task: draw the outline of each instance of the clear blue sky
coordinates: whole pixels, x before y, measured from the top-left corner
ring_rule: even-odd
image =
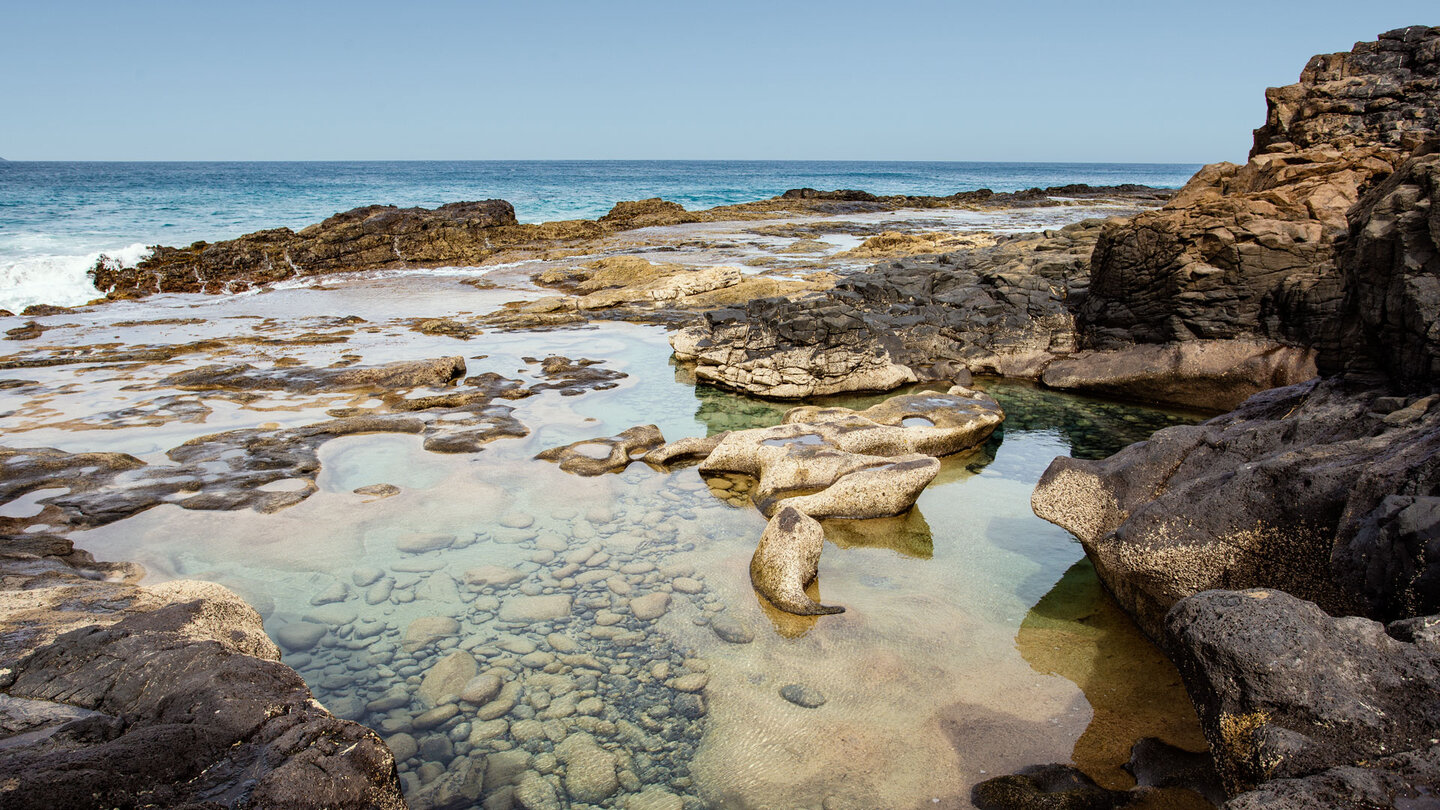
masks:
[[[1253,128],[1264,122],[1263,88],[1295,81],[1309,55],[1340,50],[1403,24],[1440,24],[1436,0],[1168,3],[998,0],[986,3],[922,1],[609,2],[369,2],[117,2],[0,0],[0,157],[19,160],[599,159],[841,159],[1198,162],[1244,158]]]

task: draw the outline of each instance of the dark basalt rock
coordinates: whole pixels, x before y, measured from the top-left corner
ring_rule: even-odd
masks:
[[[150,257],[129,268],[103,256],[90,271],[96,287],[110,299],[135,298],[158,292],[226,293],[287,279],[358,270],[391,269],[455,265],[476,266],[505,250],[537,248],[598,237],[611,232],[654,225],[696,221],[698,217],[676,204],[656,199],[621,203],[598,221],[577,220],[533,225],[517,223],[512,205],[502,200],[452,203],[433,209],[372,205],[343,212],[296,232],[286,227],[261,231],[217,243],[198,242],[183,248],[155,246]]]
[[[1384,392],[1352,392],[1337,380],[1275,389],[1256,396],[1234,412],[1200,425],[1169,428],[1100,462],[1056,458],[1038,484],[1031,500],[1035,513],[1076,533],[1109,589],[1152,637],[1161,638],[1161,619],[1177,600],[1200,591],[1218,588],[1274,587],[1314,600],[1327,610],[1393,619],[1440,610],[1440,557],[1435,554],[1429,495],[1440,487],[1440,412],[1434,397],[1406,400],[1408,406],[1385,414],[1372,410]]]
[[[798,397],[858,390],[888,390],[906,382],[952,378],[965,371],[1034,378],[1054,356],[1076,348],[1069,299],[1084,293],[1089,255],[1101,225],[1096,220],[1051,232],[1004,237],[992,247],[885,263],[841,280],[831,291],[796,300],[770,298],[708,313],[702,323],[678,332],[671,340],[679,359],[695,362],[698,380],[763,396]]]
[[[27,322],[23,325],[6,330],[6,340],[30,340],[38,338],[43,334],[46,328],[33,320]]]
[[[62,538],[49,538],[45,549],[32,537],[0,537],[0,686],[0,773],[0,804],[8,808],[215,807],[360,808],[403,809],[393,758],[374,732],[332,716],[313,699],[298,674],[279,662],[279,650],[266,638],[257,613],[227,589],[206,582],[174,582],[152,588],[96,579],[115,575],[117,567],[94,563]]]
[[[1107,226],[1094,249],[1090,294],[1077,310],[1078,327],[1088,347],[1101,348],[1202,339],[1261,338],[1291,345],[1320,346],[1332,336],[1342,295],[1335,247],[1347,231],[1346,212],[1368,186],[1385,179],[1413,149],[1440,130],[1440,45],[1440,28],[1413,27],[1383,34],[1377,42],[1361,42],[1350,52],[1313,57],[1297,84],[1267,91],[1268,122],[1256,132],[1250,159],[1244,166],[1222,163],[1204,167],[1164,208]]]
[[[987,207],[1025,207],[1061,204],[1053,198],[1088,199],[1121,196],[1131,199],[1161,201],[1171,196],[1171,190],[1133,184],[1096,186],[1080,183],[1042,188],[1035,187],[1014,192],[997,193],[987,188],[956,192],[946,196],[923,195],[890,195],[880,196],[860,190],[844,190],[822,191],[807,187],[787,190],[776,200],[865,203],[875,203],[893,207],[937,207],[970,204],[983,204]]]
[[[1083,773],[1073,767],[1057,764],[1031,766],[1013,774],[990,779],[976,785],[972,792],[972,801],[979,810],[1114,810],[1130,803],[1135,798],[1132,793],[1101,788]]]
[[[832,290],[798,299],[768,298],[709,312],[701,322],[677,332],[671,340],[677,359],[693,363],[699,381],[766,397],[791,398],[854,391],[886,390],[915,381],[958,380],[971,373],[1041,380],[1048,386],[1221,411],[1270,386],[1296,383],[1314,376],[1314,352],[1263,339],[1193,341],[1176,347],[1130,347],[1120,350],[1080,352],[1073,312],[1088,296],[1090,254],[1105,224],[1094,220],[1050,232],[1002,237],[995,246],[885,263],[842,279]]]
[[[1331,380],[1261,393],[1232,413],[1201,426],[1169,429],[1100,463],[1057,458],[1038,485],[1031,503],[1038,514],[1071,530],[1082,540],[1106,583],[1154,637],[1165,612],[1177,599],[1210,588],[1276,587],[1315,601],[1331,612],[1357,612],[1387,621],[1440,609],[1440,462],[1440,398],[1424,395],[1440,381],[1440,341],[1435,338],[1435,319],[1440,310],[1440,257],[1437,253],[1440,154],[1423,154],[1409,160],[1351,210],[1350,242],[1342,257],[1344,332],[1327,341],[1318,363],[1334,375]]]
[[[464,376],[466,367],[462,357],[448,357],[419,361],[405,361],[369,367],[320,368],[297,366],[260,369],[248,364],[228,366],[209,365],[174,374],[161,381],[161,385],[192,391],[221,390],[276,390],[303,393],[337,390],[366,390],[383,391],[424,386],[444,386]]]
[[[1309,777],[1271,780],[1248,792],[1238,795],[1225,805],[1226,810],[1310,810],[1314,808],[1393,808],[1397,810],[1433,810],[1440,802],[1436,798],[1440,793],[1440,745],[1426,749],[1380,758],[1358,765],[1335,767]]]
[[[1147,737],[1139,740],[1132,746],[1130,759],[1124,767],[1135,779],[1138,788],[1175,788],[1192,790],[1213,804],[1220,805],[1225,801],[1225,793],[1215,766],[1214,759],[1208,751],[1193,752],[1169,744],[1155,737]]]
[[[1435,736],[1440,726],[1440,646],[1434,639],[1402,640],[1387,633],[1384,625],[1358,617],[1333,618],[1314,605],[1276,590],[1209,591],[1181,600],[1165,620],[1178,666],[1195,703],[1225,786],[1234,795],[1265,783],[1264,797],[1341,796],[1389,792],[1388,798],[1369,804],[1318,804],[1309,806],[1405,806],[1395,800],[1425,789],[1440,790],[1440,769],[1417,767],[1421,762],[1436,762]],[[1230,806],[1268,807],[1256,796]],[[1304,786],[1269,781],[1299,779],[1309,782]]]
[[[539,361],[534,358],[522,358],[528,363],[540,363],[540,374],[548,381],[531,386],[531,391],[558,390],[562,396],[576,396],[592,390],[608,390],[618,386],[618,381],[627,377],[626,373],[599,367],[603,361],[584,358],[576,360],[552,354]]]
[[[1440,334],[1436,328],[1436,317],[1440,310],[1440,138],[1426,144],[1417,155],[1403,164],[1394,175],[1366,194],[1351,213],[1349,236],[1342,258],[1346,294],[1339,333],[1319,362],[1326,373],[1346,373],[1353,377],[1381,378],[1398,391],[1430,391],[1440,379]]]

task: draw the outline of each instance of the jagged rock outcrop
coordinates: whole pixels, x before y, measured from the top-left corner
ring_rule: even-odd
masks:
[[[1322,371],[1379,377],[1398,389],[1414,392],[1431,390],[1440,378],[1440,327],[1436,327],[1440,304],[1440,140],[1428,142],[1390,178],[1368,193],[1352,216],[1352,224],[1342,259],[1347,276],[1344,315],[1331,351],[1321,358]]]
[[[797,298],[768,298],[706,313],[703,321],[673,334],[671,341],[677,359],[694,363],[698,380],[766,397],[795,398],[853,391],[881,391],[917,381],[956,379],[963,382],[970,373],[1042,380],[1049,387],[1087,391],[1137,400],[1223,410],[1266,388],[1300,382],[1315,375],[1314,351],[1257,339],[1211,340],[1113,350],[1080,350],[1073,311],[1087,296],[1089,255],[1104,223],[1092,220],[1055,231],[1002,237],[996,245],[886,263],[839,281],[832,290]]]
[[[1198,426],[1168,429],[1103,461],[1055,460],[1031,498],[1037,514],[1069,529],[1080,538],[1108,586],[1154,637],[1169,606],[1184,596],[1212,588],[1276,587],[1311,600],[1332,612],[1357,612],[1388,621],[1440,608],[1440,408],[1435,407],[1440,345],[1435,336],[1440,307],[1440,232],[1435,214],[1440,198],[1440,154],[1422,154],[1406,162],[1389,180],[1369,192],[1351,212],[1351,228],[1342,261],[1343,308],[1321,365],[1336,373],[1331,379],[1261,393],[1232,413]]]
[[[1325,378],[1260,393],[1232,413],[1198,426],[1167,429],[1102,461],[1055,460],[1031,498],[1036,513],[1074,531],[1118,601],[1177,659],[1230,792],[1229,808],[1341,806],[1404,807],[1437,789],[1440,724],[1440,562],[1440,339],[1436,339],[1440,309],[1440,158],[1431,139],[1404,160],[1402,150],[1435,135],[1440,29],[1411,28],[1391,33],[1350,53],[1314,59],[1299,86],[1271,92],[1272,121],[1257,134],[1257,155],[1245,169],[1263,186],[1267,167],[1312,156],[1325,138],[1348,150],[1341,158],[1384,159],[1394,172],[1375,171],[1339,229],[1323,196],[1296,199],[1297,183],[1245,191],[1227,202],[1236,221],[1252,229],[1278,210],[1297,215],[1302,201],[1322,228],[1311,279],[1279,273],[1269,293],[1252,286],[1212,311],[1195,289],[1166,288],[1194,306],[1176,303],[1170,324],[1153,326],[1173,302],[1145,291],[1146,279],[1167,279],[1179,260],[1169,247],[1135,261],[1138,301],[1152,307],[1150,337],[1173,341],[1198,328],[1312,342]],[[1104,242],[1156,247],[1155,230],[1102,236],[1092,293],[1099,289]],[[1243,312],[1256,301],[1280,302],[1305,317],[1249,322]],[[1181,224],[1203,205],[1150,215],[1155,226]],[[1099,309],[1080,312],[1086,337],[1105,341],[1105,320],[1084,321]],[[1251,253],[1294,248],[1278,237]],[[1184,236],[1181,253],[1201,244]]]
[[[0,804],[8,808],[215,807],[404,808],[392,755],[373,731],[335,717],[314,700],[298,674],[279,662],[279,651],[264,633],[259,614],[228,590],[210,583],[179,581],[148,588],[103,578],[122,574],[132,583],[141,572],[94,561],[64,538],[0,535],[0,733]]]
[[[458,202],[430,209],[374,205],[343,212],[296,232],[288,228],[271,229],[212,244],[199,242],[185,248],[155,247],[151,256],[130,269],[101,260],[91,273],[97,288],[112,298],[136,297],[156,292],[224,292],[245,290],[252,286],[296,277],[350,270],[443,265],[463,262],[478,263],[495,252],[494,241],[510,242],[524,237],[525,227],[516,222],[513,206],[501,199],[478,202]]]
[[[1179,670],[1194,701],[1227,792],[1236,796],[1226,808],[1407,807],[1406,800],[1440,788],[1440,747],[1435,746],[1440,717],[1440,615],[1385,626],[1359,617],[1333,618],[1313,604],[1272,589],[1238,591],[1209,591],[1184,599],[1171,610],[1166,623]]]
[[[1078,325],[1088,348],[1118,348],[1133,344],[1240,338],[1268,340],[1289,345],[1318,346],[1331,335],[1341,296],[1335,243],[1347,232],[1346,212],[1368,186],[1385,178],[1420,144],[1440,129],[1440,28],[1413,27],[1382,34],[1376,42],[1359,42],[1352,52],[1315,56],[1305,68],[1298,84],[1267,90],[1268,120],[1257,132],[1249,161],[1242,166],[1222,162],[1205,167],[1162,209],[1109,225],[1099,239],[1093,256],[1090,294],[1077,310]]]
[[[1084,292],[1088,257],[1101,226],[1096,220],[1050,232],[1002,237],[995,246],[925,258],[889,262],[839,281],[833,290],[799,299],[769,298],[707,313],[702,323],[677,332],[670,341],[679,359],[696,363],[697,379],[754,394],[785,399],[849,391],[886,390],[917,380],[951,379],[966,371],[1035,378],[1052,358],[1076,348],[1069,299]]]

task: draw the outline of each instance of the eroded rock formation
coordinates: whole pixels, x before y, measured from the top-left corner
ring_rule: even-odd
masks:
[[[985,393],[955,386],[945,393],[933,392],[894,397],[861,411],[837,407],[801,407],[788,410],[779,426],[725,432],[705,438],[685,438],[667,444],[656,425],[637,426],[613,437],[583,440],[540,452],[538,459],[557,461],[563,470],[584,476],[622,471],[636,458],[662,470],[675,463],[699,460],[702,475],[739,473],[757,482],[748,490],[751,503],[771,520],[751,562],[751,578],[758,591],[777,609],[796,615],[821,615],[844,610],[819,605],[804,590],[815,581],[824,534],[818,519],[864,520],[893,517],[909,511],[922,491],[940,472],[938,457],[980,446],[1005,417],[997,402]],[[849,529],[852,538],[861,536],[864,530]]]
[[[1076,349],[1070,298],[1083,293],[1089,256],[1101,225],[1096,220],[1052,232],[1005,237],[992,247],[886,263],[838,282],[833,290],[799,299],[769,298],[707,313],[701,323],[677,332],[671,340],[678,359],[696,363],[696,376],[703,381],[762,396],[796,398],[849,391],[886,390],[918,380],[953,379],[963,371],[1036,378],[1053,357]]]
[[[1440,671],[1435,630],[1440,597],[1440,377],[1436,319],[1440,309],[1440,157],[1435,152],[1440,29],[1410,28],[1311,62],[1299,85],[1270,92],[1271,120],[1256,135],[1256,151],[1247,167],[1211,167],[1165,210],[1108,231],[1096,251],[1092,296],[1081,313],[1082,333],[1094,340],[1184,341],[1189,336],[1307,342],[1318,349],[1317,366],[1327,377],[1258,394],[1235,411],[1201,425],[1167,429],[1102,461],[1055,460],[1033,493],[1035,512],[1075,532],[1118,601],[1175,657],[1198,709],[1234,808],[1340,806],[1400,807],[1437,789]],[[1116,296],[1101,285],[1102,274],[1114,271]],[[1348,206],[1343,226],[1333,215]]]
[[[1042,380],[1048,386],[1224,410],[1265,388],[1301,382],[1315,374],[1315,352],[1336,340],[1342,292],[1336,249],[1347,230],[1346,212],[1368,187],[1387,178],[1440,124],[1440,87],[1434,78],[1440,62],[1440,29],[1417,27],[1390,32],[1349,52],[1313,58],[1297,84],[1268,92],[1269,114],[1248,163],[1207,165],[1158,212],[1004,240],[994,248],[956,252],[931,259],[883,264],[838,283],[834,291],[798,301],[768,300],[714,312],[672,340],[678,358],[697,363],[697,377],[719,385],[771,397],[796,397],[853,390],[883,390],[917,380],[943,378],[954,369]]]

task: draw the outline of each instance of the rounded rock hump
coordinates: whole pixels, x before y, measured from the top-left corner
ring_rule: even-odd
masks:
[[[750,563],[751,580],[757,591],[776,607],[788,613],[804,616],[823,615],[845,612],[843,607],[822,605],[806,594],[805,588],[817,578],[819,561],[824,541],[823,530],[818,522],[794,507],[786,506],[777,512],[765,529]]]

